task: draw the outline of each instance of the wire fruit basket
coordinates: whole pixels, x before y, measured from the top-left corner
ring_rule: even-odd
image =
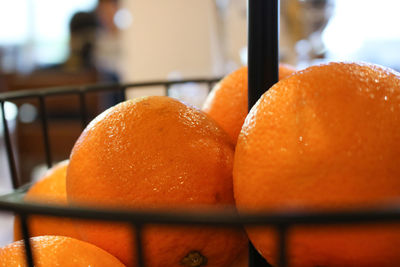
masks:
[[[34,266],[28,220],[33,215],[41,215],[128,223],[136,233],[135,240],[137,245],[132,253],[138,254],[137,261],[138,266],[145,266],[142,230],[146,225],[153,224],[187,226],[226,227],[261,226],[273,227],[277,232],[278,266],[283,267],[289,266],[288,255],[288,241],[290,229],[295,226],[306,226],[344,224],[362,224],[396,222],[400,222],[400,212],[398,208],[390,206],[372,210],[361,210],[330,212],[298,212],[252,213],[238,215],[231,211],[198,213],[192,212],[165,212],[117,210],[54,206],[24,202],[22,199],[29,185],[22,186],[18,174],[16,161],[14,156],[15,148],[11,140],[10,131],[6,117],[5,103],[8,101],[37,99],[39,106],[39,118],[43,141],[46,166],[51,167],[53,162],[52,151],[49,136],[49,125],[46,101],[53,96],[64,96],[75,95],[79,104],[79,114],[82,130],[88,122],[88,108],[87,97],[88,93],[111,92],[119,92],[126,100],[126,91],[141,87],[162,86],[167,96],[171,86],[188,82],[207,85],[209,89],[219,80],[218,78],[206,79],[201,78],[175,81],[157,81],[141,83],[121,84],[95,85],[72,87],[46,88],[38,90],[28,90],[5,93],[0,94],[0,104],[5,144],[13,188],[15,189],[12,193],[0,196],[0,211],[9,212],[20,217],[22,234],[25,245],[26,258],[28,266]],[[249,0],[249,62],[248,66],[249,78],[249,108],[253,105],[263,92],[261,88],[268,88],[277,81],[278,69],[278,1]],[[249,267],[265,267],[270,266],[260,255],[249,242]]]

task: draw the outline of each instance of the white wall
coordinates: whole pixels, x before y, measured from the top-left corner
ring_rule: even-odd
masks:
[[[174,72],[176,77],[178,72],[183,78],[204,76],[208,77],[222,74],[223,69],[216,24],[216,10],[214,0],[124,0],[123,5],[132,13],[133,21],[130,27],[122,32],[122,69],[123,79],[127,81],[138,81],[158,79],[166,79]]]

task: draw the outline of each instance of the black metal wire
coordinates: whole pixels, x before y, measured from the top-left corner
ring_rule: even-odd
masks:
[[[134,246],[136,249],[135,254],[136,252],[137,258],[137,263],[139,267],[145,267],[145,252],[143,246],[143,224],[133,223],[133,229],[135,233],[135,241]]]
[[[208,81],[207,86],[209,92],[212,90],[215,83],[216,82],[209,82]]]
[[[80,110],[81,126],[82,130],[85,129],[86,126],[88,122],[88,113],[87,109],[86,98],[85,94],[83,90],[79,90],[79,98]]]
[[[13,188],[16,189],[20,186],[20,182],[19,182],[15,159],[11,142],[10,132],[8,126],[7,120],[6,118],[5,101],[1,101],[1,106],[2,120],[3,126],[4,140],[6,148],[8,163],[10,173],[11,177],[12,183]]]
[[[48,127],[48,119],[47,114],[45,100],[45,96],[41,95],[38,97],[39,101],[40,119],[42,127],[43,141],[45,153],[45,158],[47,167],[50,168],[52,165],[52,156],[51,151],[49,134]]]
[[[26,258],[27,266],[30,267],[34,267],[33,255],[32,246],[30,240],[30,236],[28,223],[27,222],[29,218],[25,213],[20,213],[21,229],[22,234],[23,238],[24,245]]]
[[[170,96],[170,89],[171,85],[164,85],[164,95],[166,96]]]
[[[127,222],[132,222],[139,223],[143,225],[147,224],[178,225],[216,227],[242,227],[243,225],[258,226],[300,225],[304,227],[315,227],[315,225],[360,224],[368,224],[400,222],[400,205],[381,206],[380,208],[360,209],[341,211],[332,211],[320,212],[316,211],[278,212],[271,212],[243,213],[239,216],[234,209],[228,210],[224,209],[205,212],[201,213],[188,211],[145,211],[106,209],[99,207],[85,207],[69,206],[47,205],[21,201],[20,199],[12,194],[0,197],[0,210],[9,211],[19,213],[63,217],[68,217],[82,219]]]
[[[287,243],[288,236],[288,232],[289,226],[286,224],[281,224],[277,226],[278,242],[278,266],[281,267],[288,267],[289,265],[289,258],[287,257],[287,253],[288,247],[287,248],[288,241]]]
[[[24,99],[37,98],[41,96],[45,97],[49,96],[62,95],[69,95],[77,93],[75,87],[65,86],[59,86],[55,87],[51,87],[42,89],[28,89],[15,91],[5,92],[0,94],[0,101],[10,101],[20,99]],[[181,80],[171,80],[167,81],[163,80],[143,82],[129,83],[122,84],[126,89],[142,87],[163,86],[168,86],[176,84],[182,84],[190,82],[199,84],[204,83],[215,82],[219,81],[222,77],[216,77],[214,78],[189,78]],[[91,84],[83,86],[79,89],[86,93],[90,92],[113,91],[121,87],[121,84],[111,83],[109,84]]]
[[[120,100],[125,101],[127,99],[127,95],[126,93],[127,87],[126,87],[122,85],[120,87],[121,97],[122,99]]]

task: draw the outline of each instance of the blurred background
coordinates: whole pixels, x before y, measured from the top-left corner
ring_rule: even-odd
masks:
[[[57,0],[0,0],[0,92],[56,86],[76,86],[82,84],[180,79],[200,77],[220,77],[246,64],[247,58],[246,0]],[[400,8],[400,0],[281,0],[280,33],[280,61],[301,68],[327,61],[367,61],[400,70],[400,28],[398,24],[398,12]],[[12,139],[17,148],[14,152],[22,182],[36,178],[43,169],[43,140],[41,126],[38,120],[38,103],[34,101],[27,103],[17,102],[4,105]],[[46,102],[49,116],[49,133],[54,161],[60,161],[66,158],[81,130],[78,101],[74,99],[53,97]],[[200,108],[207,95],[209,89],[195,84],[184,84],[170,89],[170,95]],[[0,195],[11,190],[2,126],[0,124]],[[88,108],[91,116],[119,101],[121,95],[108,93],[103,95],[88,97]],[[127,92],[129,97],[152,94],[163,94],[163,89],[152,88]]]
[[[246,34],[246,0],[172,0],[167,2],[159,0],[61,0],[56,2],[49,0],[16,0],[12,1],[0,0],[0,71],[3,76],[15,74],[27,74],[40,70],[58,70],[68,72],[81,71],[95,66],[104,76],[99,79],[128,81],[176,78],[195,76],[215,76],[222,75],[245,63]],[[373,0],[281,0],[281,29],[280,34],[281,60],[296,65],[304,66],[313,63],[313,59],[345,60],[366,60],[396,68],[400,67],[398,50],[400,37],[400,29],[396,25],[400,2],[395,0],[382,0],[378,2]],[[2,82],[2,90],[10,89],[11,84]]]

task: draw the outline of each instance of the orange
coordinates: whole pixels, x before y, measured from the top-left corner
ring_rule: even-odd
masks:
[[[35,202],[52,205],[67,205],[66,186],[66,171],[68,164],[68,159],[55,165],[46,172],[43,177],[30,188],[24,197],[24,201],[31,202]],[[31,236],[50,235],[58,235],[78,238],[79,235],[71,219],[66,218],[39,216],[33,216],[29,218],[29,228]],[[18,240],[22,239],[21,228],[19,221],[16,216],[14,223],[14,240]]]
[[[249,259],[248,246],[246,246],[238,255],[236,259],[232,265],[229,266],[231,267],[248,267]]]
[[[378,207],[397,201],[400,195],[400,74],[392,70],[371,64],[345,63],[330,63],[307,68],[276,84],[260,98],[247,117],[238,139],[234,165],[234,194],[239,211],[285,211],[294,209],[312,211],[346,210]],[[372,225],[294,227],[289,230],[289,259],[291,266],[396,266],[400,264],[400,226],[396,224]],[[247,228],[249,237],[260,252],[272,263],[276,262],[275,234],[272,229]]]
[[[234,207],[232,176],[234,147],[226,133],[212,120],[200,111],[168,97],[155,96],[130,100],[117,105],[104,112],[92,121],[81,135],[73,148],[67,173],[67,196],[70,203],[79,204],[100,205],[110,207],[142,209],[159,209],[174,211],[182,209],[196,211],[207,207]],[[158,226],[145,226],[144,245],[147,266],[202,266],[207,262],[207,267],[228,266],[247,242],[243,231],[231,229],[162,227]],[[108,223],[97,224],[89,223],[79,225],[84,238],[115,255],[128,266],[135,266],[134,248],[130,228]],[[199,259],[199,264],[189,265],[192,257]]]
[[[247,67],[242,67],[228,75],[218,83],[214,87],[203,104],[202,110],[219,123],[222,128],[229,134],[233,142],[236,144],[237,138],[246,116],[248,112],[248,78]],[[296,71],[292,66],[285,64],[279,64],[279,80],[284,79]]]
[[[91,244],[72,238],[60,236],[38,236],[30,239],[32,247],[33,260],[36,267],[50,267],[54,266],[73,267],[85,266],[108,267],[122,267],[124,266],[118,259],[101,249]],[[0,249],[0,267],[23,267],[27,266],[25,254],[24,242],[21,240],[8,245]]]

